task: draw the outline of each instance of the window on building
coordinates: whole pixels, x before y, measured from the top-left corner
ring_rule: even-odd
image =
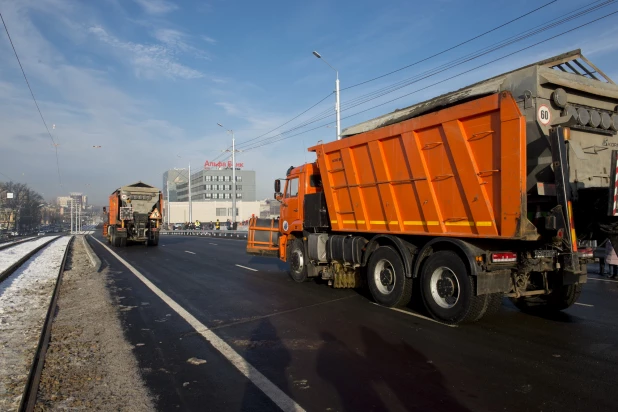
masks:
[[[216,180],[219,181],[223,181],[223,176],[219,175]]]
[[[208,184],[209,185],[205,185],[205,190],[212,190],[212,185]]]
[[[212,181],[212,177],[211,175],[207,175],[206,177],[205,175],[205,181]]]
[[[228,214],[226,215],[231,216],[232,216],[232,208],[228,208]],[[239,210],[240,209],[236,208],[236,216],[239,216]]]
[[[236,193],[236,198],[242,198],[242,193]]]
[[[227,216],[227,208],[216,208],[216,216]]]
[[[236,176],[236,180],[237,182],[241,182],[242,180],[242,176]]]
[[[295,197],[299,196],[298,195],[298,179],[299,178],[289,179],[286,188],[286,198]]]
[[[232,185],[227,185],[227,190],[232,190]]]
[[[212,193],[207,193],[203,196],[205,196],[205,199],[209,199],[212,198]]]
[[[229,199],[231,198],[231,194],[227,193],[225,193],[224,196],[225,199]]]
[[[236,185],[236,190],[242,190],[242,185]]]
[[[213,195],[213,199],[218,199],[219,198],[219,194],[218,193],[214,193]]]

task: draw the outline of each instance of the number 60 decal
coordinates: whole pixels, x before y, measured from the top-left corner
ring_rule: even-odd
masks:
[[[538,119],[540,123],[546,126],[550,123],[551,119],[551,113],[547,105],[540,105],[538,109]]]

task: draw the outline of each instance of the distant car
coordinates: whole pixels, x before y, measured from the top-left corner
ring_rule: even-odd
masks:
[[[44,231],[39,231],[37,234],[37,236],[42,236],[46,234]]]
[[[173,230],[182,230],[183,228],[183,224],[179,223],[177,223],[173,225]]]

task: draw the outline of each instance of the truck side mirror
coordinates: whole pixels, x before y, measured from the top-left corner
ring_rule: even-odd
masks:
[[[106,213],[107,212],[107,208],[105,207],[103,207],[103,213]]]
[[[274,194],[274,198],[279,201],[281,201],[281,200],[283,196],[283,194],[279,192],[275,192]]]
[[[276,179],[274,183],[274,189],[276,193],[282,192],[281,191],[281,183],[279,179]]]

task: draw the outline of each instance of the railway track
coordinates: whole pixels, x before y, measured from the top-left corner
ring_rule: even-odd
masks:
[[[0,244],[0,250],[4,250],[20,244],[38,239],[38,237],[34,236],[30,236],[32,237],[29,237],[13,241],[6,242]]]
[[[26,356],[29,369],[26,379],[10,379],[14,393],[23,388],[21,399],[18,409],[11,408],[12,410],[27,411],[33,411],[35,406],[38,387],[49,342],[52,323],[61,282],[71,244],[74,239],[73,235],[68,240],[63,240],[63,235],[46,239],[33,247],[25,248],[23,242],[13,245],[14,248],[21,244],[21,251],[13,250],[17,256],[9,256],[6,249],[1,252],[0,259],[12,258],[13,263],[0,272],[0,299],[11,299],[3,295],[10,293],[10,287],[16,283],[24,276],[33,276],[35,273],[28,272],[28,268],[37,265],[58,267],[50,264],[50,258],[56,265],[61,257],[61,262],[56,274],[53,268],[48,270],[54,272],[49,275],[47,279],[54,279],[50,299],[45,293],[32,298],[48,303],[46,310],[44,304],[31,322],[40,322],[45,310],[43,323],[38,338],[34,336],[25,346],[33,347],[36,341],[36,348],[30,362],[30,357]],[[16,355],[27,352],[19,347],[12,352],[15,357],[12,361],[23,364],[23,359]],[[10,325],[20,323],[19,312],[16,317],[2,320]],[[17,292],[27,298],[29,293],[27,289],[28,283],[23,284],[27,286]],[[13,274],[21,268],[25,270],[15,278],[10,279]],[[6,380],[0,382],[0,388],[5,389]],[[16,306],[15,302],[9,302],[9,306]],[[1,407],[7,405],[0,405],[0,409],[8,410]],[[36,307],[36,301],[31,304]],[[4,285],[10,281],[11,285]],[[48,291],[52,286],[48,285]],[[49,252],[46,248],[50,248]]]

